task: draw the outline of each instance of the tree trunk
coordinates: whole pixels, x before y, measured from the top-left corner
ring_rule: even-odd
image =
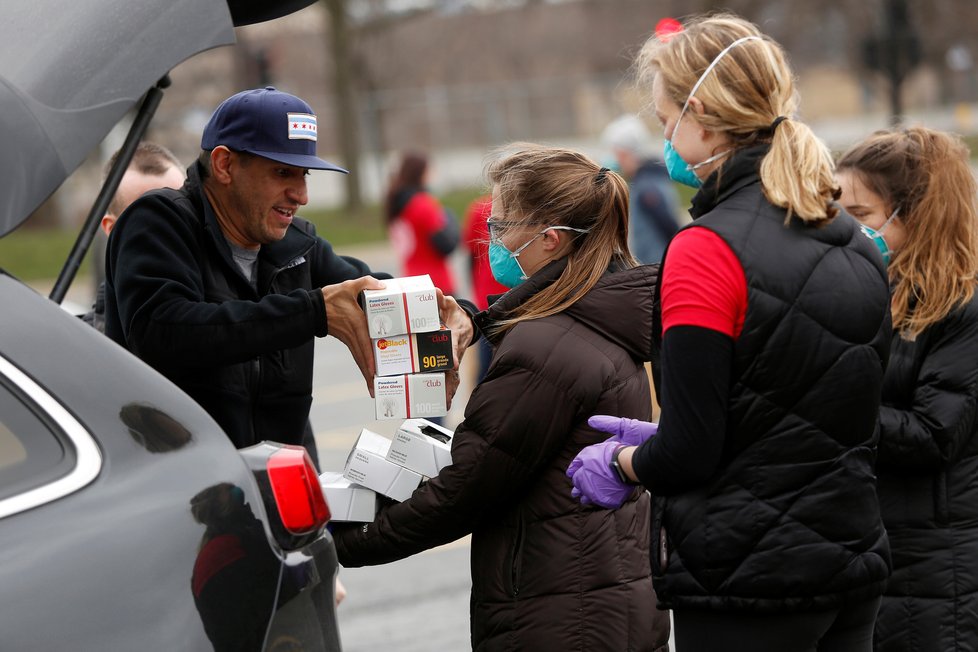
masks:
[[[334,125],[341,151],[342,165],[348,169],[351,174],[345,176],[346,195],[345,208],[352,213],[358,213],[362,206],[362,194],[359,174],[360,160],[359,126],[355,98],[356,94],[350,74],[352,67],[350,47],[350,29],[348,25],[346,10],[346,0],[323,0],[330,19],[329,37],[334,69],[332,83],[335,100],[335,121]]]

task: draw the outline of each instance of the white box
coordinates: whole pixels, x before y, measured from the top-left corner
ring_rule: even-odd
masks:
[[[343,476],[355,483],[399,501],[406,500],[421,483],[422,475],[388,461],[386,456],[392,441],[369,430],[363,429],[349,455],[344,469]]]
[[[373,521],[376,513],[377,506],[376,491],[357,485],[338,472],[325,472],[319,475],[320,483],[330,509],[331,521],[344,521],[367,522]]]
[[[370,338],[375,339],[407,333],[437,331],[441,326],[435,289],[429,275],[384,279],[385,290],[364,290],[364,310],[367,319]]]
[[[447,414],[447,398],[444,372],[431,374],[407,374],[374,378],[374,391],[376,418],[382,420],[443,416]]]
[[[388,460],[428,477],[435,477],[441,469],[451,463],[451,445],[452,431],[424,419],[409,419],[404,421],[395,434],[386,457]]]
[[[400,375],[412,373],[427,373],[451,370],[454,362],[451,333],[449,329],[443,327],[438,330],[429,332],[405,334],[372,340],[375,359],[377,376]]]

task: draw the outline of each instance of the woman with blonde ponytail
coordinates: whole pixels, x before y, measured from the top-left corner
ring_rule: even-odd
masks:
[[[878,132],[852,147],[839,161],[837,173],[842,192],[839,203],[865,227],[887,261],[892,291],[891,311],[894,329],[879,418],[878,492],[892,552],[893,574],[884,595],[875,631],[875,649],[881,652],[978,651],[978,292],[978,187],[970,166],[968,148],[954,135],[919,127],[902,130]]]
[[[674,237],[663,258],[653,336],[662,358],[653,363],[662,410],[659,425],[598,415],[591,421],[615,438],[583,450],[568,469],[576,492],[594,503],[613,508],[633,481],[642,483],[653,495],[653,579],[660,603],[673,609],[677,652],[830,652],[870,652],[873,624],[889,569],[889,553],[873,477],[876,418],[891,329],[886,274],[878,254],[853,219],[834,204],[837,190],[829,151],[798,118],[793,76],[781,47],[747,21],[726,14],[692,20],[680,33],[647,42],[638,61],[666,139],[665,161],[673,179],[698,187],[690,212],[694,220]]]
[[[492,188],[492,213],[488,220],[490,265],[495,278],[510,289],[474,319],[495,349],[485,377],[473,391],[452,441],[452,461],[404,502],[381,509],[373,524],[333,529],[339,560],[345,567],[385,563],[471,534],[472,575],[471,626],[473,651],[488,652],[524,650],[668,652],[669,614],[657,609],[650,568],[650,497],[632,486],[617,510],[581,504],[572,497],[564,470],[581,448],[604,439],[587,423],[587,415],[603,411],[643,420],[651,416],[651,394],[644,362],[650,360],[653,301],[657,267],[638,266],[627,248],[628,187],[624,179],[576,151],[516,143],[490,164],[487,177]]]

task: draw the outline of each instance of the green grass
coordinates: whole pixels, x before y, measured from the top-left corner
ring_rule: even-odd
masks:
[[[680,202],[680,206],[683,211],[687,210],[691,206],[692,198],[698,190],[679,183],[673,183],[679,195]]]
[[[0,267],[23,281],[31,281],[57,278],[77,238],[77,231],[55,228],[22,228],[0,239]],[[90,255],[86,255],[78,275],[89,273]]]
[[[26,282],[53,279],[57,277],[73,246],[78,234],[77,229],[47,228],[28,228],[19,229],[0,239],[0,268]],[[388,237],[380,205],[375,204],[367,206],[357,214],[351,214],[343,209],[307,209],[299,212],[302,216],[315,224],[319,234],[337,247],[383,241]],[[452,191],[439,197],[445,205],[461,220],[469,202],[484,191],[480,187]],[[85,257],[77,276],[89,274],[91,254]]]

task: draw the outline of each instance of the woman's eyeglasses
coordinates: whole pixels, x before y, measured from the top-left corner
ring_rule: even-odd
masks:
[[[522,223],[513,221],[506,221],[490,216],[486,222],[490,240],[498,241],[506,230],[507,229],[522,225]]]
[[[490,240],[498,242],[507,228],[518,227],[526,227],[541,224],[537,222],[524,222],[506,221],[498,220],[490,216],[486,222],[489,234]],[[552,225],[548,225],[536,235],[538,236],[549,230],[559,230],[575,232],[581,234],[587,234],[591,229],[584,229],[568,226]]]

